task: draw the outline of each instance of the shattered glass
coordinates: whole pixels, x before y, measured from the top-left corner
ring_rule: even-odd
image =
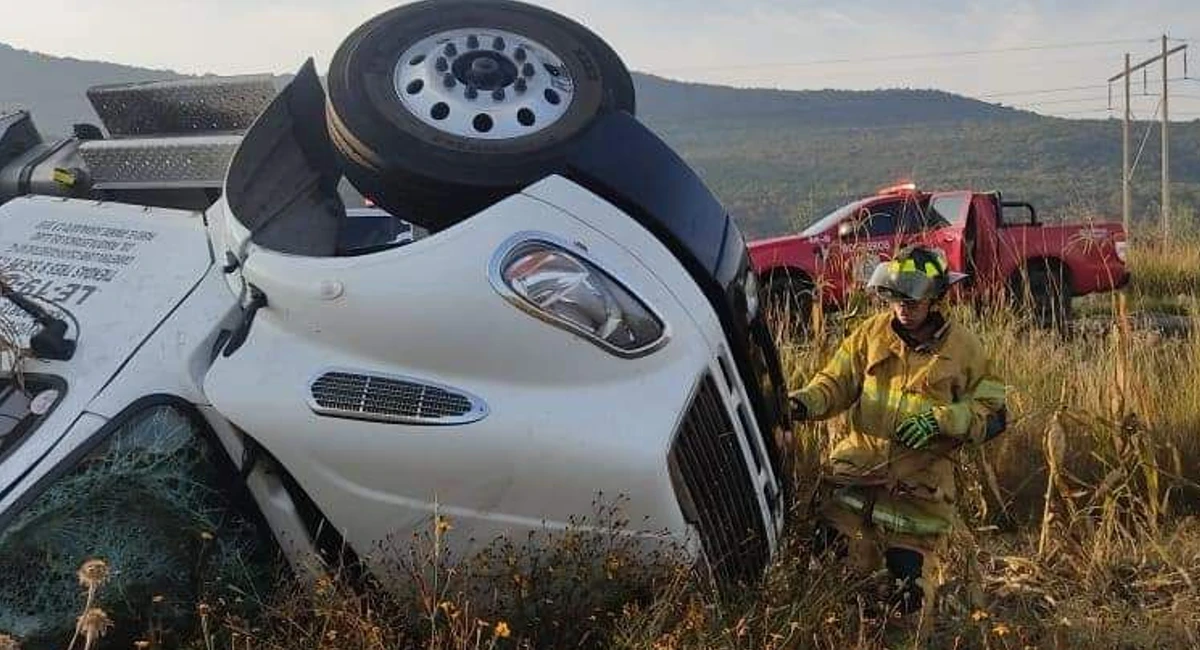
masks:
[[[150,408],[126,421],[28,503],[0,533],[0,632],[17,638],[23,648],[66,647],[75,632],[76,621],[88,603],[88,590],[77,573],[86,560],[99,559],[107,565],[106,579],[95,590],[91,606],[101,608],[113,623],[97,647],[130,648],[136,640],[155,640],[157,646],[172,646],[195,629],[200,602],[234,615],[264,600],[283,566],[282,557],[222,449],[203,425],[170,405]]]

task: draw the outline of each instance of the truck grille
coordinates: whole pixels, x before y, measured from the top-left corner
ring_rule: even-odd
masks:
[[[315,412],[325,415],[372,420],[421,424],[461,424],[478,420],[487,414],[482,402],[462,392],[416,380],[331,370],[321,375],[310,386],[310,405]]]
[[[720,583],[730,585],[740,582],[755,582],[769,561],[769,544],[754,486],[729,415],[722,401],[714,377],[706,374],[678,430],[669,452],[669,466],[687,518],[697,526],[706,557]]]

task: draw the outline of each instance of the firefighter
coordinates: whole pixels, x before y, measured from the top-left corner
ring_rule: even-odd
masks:
[[[1005,387],[992,372],[990,362],[977,336],[951,320],[939,306],[950,287],[967,276],[951,271],[941,251],[917,245],[903,250],[892,260],[877,265],[867,287],[890,304],[890,310],[867,319],[842,342],[830,362],[802,388],[789,394],[795,420],[817,421],[848,413],[848,432],[832,446],[816,505],[818,524],[814,545],[819,553],[833,548],[860,570],[871,571],[884,565],[894,579],[891,604],[903,613],[930,612],[936,585],[940,580],[940,558],[957,515],[954,466],[960,446],[981,443],[999,434],[1005,427]]]

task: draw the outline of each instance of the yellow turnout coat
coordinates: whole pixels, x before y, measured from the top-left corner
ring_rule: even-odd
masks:
[[[913,349],[892,328],[892,315],[887,311],[865,321],[842,342],[831,361],[795,394],[808,410],[808,419],[824,419],[847,412],[849,431],[835,442],[829,460],[830,483],[860,487],[850,502],[860,507],[853,516],[845,507],[822,510],[842,532],[860,536],[867,516],[888,517],[878,511],[901,511],[922,522],[921,531],[888,529],[872,531],[889,537],[887,546],[909,546],[919,551],[928,551],[956,519],[956,489],[954,472],[959,446],[984,441],[987,417],[1004,407],[1005,387],[992,373],[991,365],[976,335],[948,320],[930,343]],[[908,416],[928,410],[934,414],[941,434],[922,450],[909,449],[893,439],[896,428]]]

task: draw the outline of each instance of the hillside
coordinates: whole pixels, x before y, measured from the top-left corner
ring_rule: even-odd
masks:
[[[1070,120],[1041,116],[935,90],[791,91],[735,88],[675,81],[636,73],[639,116],[693,164],[752,235],[776,234],[798,227],[850,199],[901,179],[914,179],[925,187],[999,189],[1008,197],[1033,200],[1047,216],[1094,214],[1104,218],[1120,218],[1120,125],[1118,121]],[[0,109],[21,106],[32,109],[39,128],[48,135],[69,132],[72,122],[96,120],[83,94],[89,85],[176,77],[177,73],[48,56],[0,45]],[[1178,213],[1192,214],[1200,204],[1200,120],[1172,127],[1173,190]],[[1156,147],[1147,146],[1134,179],[1135,215],[1156,216],[1160,165]],[[1136,146],[1148,125],[1136,124],[1134,130]]]
[[[1119,220],[1121,205],[1121,126],[1118,120],[1072,120],[1043,116],[933,90],[835,91],[747,90],[678,82],[638,75],[639,114],[693,165],[753,234],[762,235],[798,228],[853,198],[901,180],[915,180],[924,187],[999,190],[1008,197],[1032,200],[1049,218],[1086,215]],[[1172,125],[1173,201],[1177,214],[1193,215],[1200,206],[1200,121]],[[1160,160],[1153,140],[1142,155],[1134,177],[1134,217],[1157,218]],[[1148,125],[1140,122],[1132,127],[1135,148]]]
[[[780,118],[793,125],[850,126],[906,124],[968,119],[989,120],[1012,118],[1029,114],[936,90],[890,90],[869,92],[837,90],[803,91],[784,91],[764,89],[745,89],[670,80],[651,75],[635,73],[639,115],[648,121],[671,120],[685,121],[767,119]]]

